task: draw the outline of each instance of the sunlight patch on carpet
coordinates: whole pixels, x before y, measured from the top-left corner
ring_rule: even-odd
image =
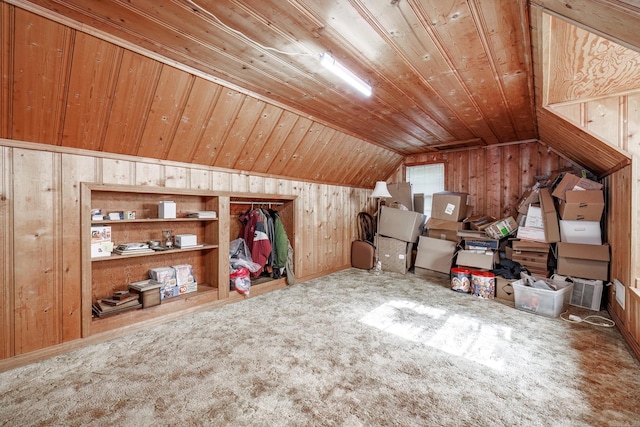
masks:
[[[471,317],[454,314],[447,317],[446,310],[435,308],[409,301],[401,301],[397,300],[388,302],[379,306],[361,318],[360,322],[383,331],[413,342],[421,343],[455,356],[462,357],[490,368],[499,371],[503,370],[505,362],[496,351],[505,342],[511,341],[512,331],[511,327],[484,324],[479,320]]]

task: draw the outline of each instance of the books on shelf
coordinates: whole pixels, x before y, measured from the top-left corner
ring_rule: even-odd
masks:
[[[155,253],[155,251],[149,247],[147,243],[134,242],[130,243],[119,244],[113,251],[114,253],[122,255],[143,254],[151,253]]]
[[[153,279],[148,279],[142,281],[130,283],[129,288],[139,292],[143,292],[157,288],[160,288],[164,286],[164,283],[157,281]]]
[[[92,306],[92,311],[95,316],[101,318],[131,310],[137,309],[142,307],[138,294],[132,294],[127,291],[118,291],[109,298],[104,298],[96,301]]]
[[[213,218],[211,219],[217,218],[217,215],[215,211],[198,211],[196,212],[189,213],[188,212],[187,217],[192,218]]]

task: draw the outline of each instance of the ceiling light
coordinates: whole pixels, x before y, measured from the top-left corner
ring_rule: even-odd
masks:
[[[372,90],[371,86],[351,72],[351,71],[337,61],[328,53],[322,53],[320,57],[321,64],[343,80],[355,89],[362,93],[364,95],[368,97],[372,95]]]

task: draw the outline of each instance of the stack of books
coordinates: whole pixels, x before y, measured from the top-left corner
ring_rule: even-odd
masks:
[[[187,214],[187,217],[192,218],[209,218],[213,219],[217,218],[217,215],[215,211],[197,211],[199,212],[194,212]]]
[[[125,291],[117,291],[109,298],[104,298],[97,301],[92,305],[92,311],[95,317],[101,318],[131,310],[137,309],[143,307],[139,300],[139,295],[131,293],[127,290]]]
[[[146,254],[149,253],[155,253],[154,249],[151,249],[147,243],[133,242],[135,243],[128,243],[120,244],[112,251],[115,253],[121,255]]]

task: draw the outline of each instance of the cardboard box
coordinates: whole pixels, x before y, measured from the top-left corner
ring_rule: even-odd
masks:
[[[492,216],[488,215],[477,215],[473,216],[470,216],[463,221],[468,224],[470,229],[473,230],[483,231],[487,227],[496,221],[497,219]]]
[[[397,209],[384,206],[381,209],[379,228],[378,232],[380,235],[393,238],[407,242],[415,242],[421,233],[421,229],[425,218],[423,214],[416,212]]]
[[[391,195],[391,199],[386,199],[386,203],[389,205],[396,203],[403,205],[408,211],[413,211],[413,199],[411,183],[407,182],[400,183],[387,184],[388,191]]]
[[[539,184],[536,182],[536,186],[532,189],[525,192],[518,203],[517,207],[517,211],[522,214],[527,214],[528,209],[529,205],[534,204],[539,204],[539,196],[538,192],[539,188]]]
[[[602,245],[602,240],[600,221],[580,221],[560,220],[561,241],[568,243],[575,243],[597,245]]]
[[[95,243],[110,242],[111,240],[112,231],[111,226],[91,226],[91,243],[93,244]]]
[[[545,232],[544,234],[544,229],[528,227],[519,227],[515,236],[519,239],[536,242],[546,243]]]
[[[460,242],[461,238],[457,235],[457,231],[465,229],[467,225],[466,223],[446,220],[439,219],[431,217],[426,223],[424,227],[428,229],[428,236],[434,238],[449,240],[455,242]]]
[[[448,240],[436,239],[425,236],[420,236],[418,246],[415,262],[415,267],[422,268],[448,274],[450,273],[452,262],[456,250],[457,244]]]
[[[104,241],[106,242],[91,243],[91,258],[97,258],[102,257],[111,256],[112,252],[113,252],[114,246],[113,242],[109,241]]]
[[[527,227],[537,228],[544,229],[544,225],[543,220],[542,211],[540,206],[533,205],[529,205],[527,212],[524,226]]]
[[[566,192],[576,190],[580,191],[583,190],[599,190],[603,188],[602,184],[596,182],[588,179],[579,177],[573,174],[566,173],[553,191],[552,196],[562,200],[566,200]]]
[[[155,268],[149,270],[149,278],[155,280],[168,286],[176,286],[176,272],[174,268],[170,267],[159,267]]]
[[[194,234],[179,234],[175,236],[175,246],[179,248],[188,247],[197,245],[197,236]]]
[[[608,269],[610,257],[609,253],[609,244],[597,245],[581,244],[561,242],[557,244],[557,258],[558,262],[557,269],[557,273],[561,275],[582,278],[608,281]]]
[[[494,265],[499,262],[499,255],[497,251],[492,251],[482,252],[467,250],[462,250],[458,252],[456,264],[460,266],[472,267],[475,268],[489,270],[493,269]]]
[[[160,299],[163,300],[168,299],[179,296],[180,295],[179,290],[179,286],[175,285],[174,286],[168,285],[166,285],[158,289],[160,289]]]
[[[190,282],[192,283],[188,283],[181,285],[178,286],[178,291],[180,295],[182,295],[188,293],[197,292],[197,283],[195,282]]]
[[[517,223],[513,217],[508,217],[495,222],[486,227],[484,231],[490,237],[496,239],[500,239],[505,237],[511,234],[516,231],[518,227]]]
[[[412,243],[388,237],[377,236],[378,254],[381,265],[383,271],[405,274],[411,266],[411,257]]]
[[[545,236],[545,241],[548,243],[560,242],[560,234],[557,214],[554,203],[548,188],[542,188],[539,190],[540,204],[542,212]]]
[[[158,218],[170,219],[171,218],[176,218],[176,203],[172,201],[160,201],[158,208]]]
[[[510,242],[514,251],[520,251],[539,252],[548,254],[551,247],[550,243],[528,241],[524,240],[514,240]]]
[[[188,264],[182,264],[180,265],[175,265],[171,267],[175,270],[176,285],[180,286],[183,285],[196,282],[194,275],[192,266]]]
[[[600,221],[604,210],[604,198],[602,190],[588,190],[584,191],[567,191],[565,194],[566,200],[559,202],[559,211],[560,217],[564,220],[566,220]]]
[[[514,290],[512,284],[516,279],[507,279],[501,276],[496,276],[496,298],[509,301],[514,301]]]
[[[413,195],[413,209],[415,212],[424,213],[425,200],[424,193],[417,193]]]
[[[462,221],[467,215],[467,205],[468,193],[449,192],[440,192],[438,193],[434,193],[432,199],[432,207],[431,216],[434,218],[452,221]]]

